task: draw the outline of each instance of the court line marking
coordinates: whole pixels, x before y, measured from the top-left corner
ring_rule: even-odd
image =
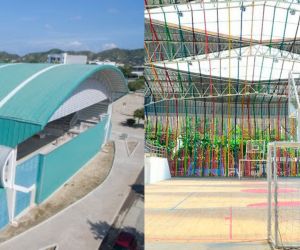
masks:
[[[180,205],[194,194],[194,192],[191,193],[186,197],[178,203],[173,207],[168,210],[174,210]]]

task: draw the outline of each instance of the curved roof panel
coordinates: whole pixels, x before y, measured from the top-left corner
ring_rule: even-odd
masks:
[[[9,64],[0,66],[0,145],[5,145],[10,147],[14,147],[21,142],[43,129],[57,109],[70,97],[77,88],[89,78],[93,77],[99,80],[99,84],[106,84],[110,90],[107,98],[112,101],[126,94],[128,90],[124,76],[116,67],[108,65],[69,65],[61,64],[57,65],[49,64]]]
[[[1,100],[10,92],[20,84],[23,80],[28,78],[37,72],[45,68],[50,65],[42,64],[23,64],[19,63],[21,64],[4,64],[0,65],[0,96],[0,100]]]

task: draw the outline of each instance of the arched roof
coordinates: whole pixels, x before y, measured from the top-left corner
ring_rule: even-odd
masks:
[[[119,69],[110,65],[99,65],[59,64],[55,65],[51,64],[34,64],[20,63],[18,64],[0,64],[0,145],[14,147],[25,140],[43,129],[53,115],[72,95],[86,80],[92,78],[101,84],[105,85],[107,90],[105,94],[110,101],[114,101],[124,95],[128,92],[126,81],[123,75]]]

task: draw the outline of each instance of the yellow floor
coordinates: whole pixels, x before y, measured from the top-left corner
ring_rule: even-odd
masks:
[[[145,187],[145,242],[209,242],[232,241],[242,241],[263,240],[267,238],[267,182],[262,180],[210,179],[183,179],[178,178],[165,181]],[[293,241],[300,237],[300,221],[295,214],[300,214],[300,206],[290,207],[285,205],[279,209],[281,221],[281,237],[288,240]],[[279,202],[300,202],[300,180],[294,178],[292,182],[284,182],[281,188],[288,191],[279,195]]]

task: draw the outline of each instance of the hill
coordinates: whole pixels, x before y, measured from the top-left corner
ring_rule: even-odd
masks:
[[[143,65],[144,61],[144,50],[142,49],[129,50],[123,49],[116,48],[96,53],[89,51],[65,51],[58,49],[52,49],[48,51],[31,53],[21,56],[14,54],[10,54],[6,52],[0,52],[0,62],[23,62],[38,63],[38,62],[42,63],[47,61],[48,54],[57,54],[66,52],[66,53],[74,55],[80,54],[81,55],[87,55],[88,60],[107,60],[114,61],[118,63],[122,63],[128,65]]]
[[[97,59],[103,60],[107,59],[121,63],[132,65],[143,65],[144,63],[144,50],[142,49],[131,50],[127,50],[115,48],[115,49],[108,50],[98,53],[95,55],[93,60],[99,58]]]
[[[10,54],[6,52],[0,52],[0,62],[12,62],[17,61],[21,58],[18,55],[14,54]]]

